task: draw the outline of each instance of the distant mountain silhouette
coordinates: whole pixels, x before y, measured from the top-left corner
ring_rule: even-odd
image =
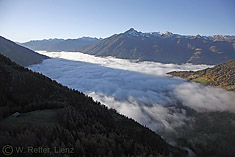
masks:
[[[97,42],[101,40],[102,39],[86,37],[81,37],[83,38],[73,39],[65,39],[67,40],[61,39],[51,39],[45,40],[47,39],[41,40],[35,40],[23,43],[21,43],[21,45],[34,50],[54,51],[56,52],[61,51],[79,51],[77,50],[83,47]]]
[[[119,58],[140,60],[141,61],[154,61],[164,63],[175,63],[180,64],[184,63],[205,64],[218,64],[235,58],[235,36],[225,36],[221,35],[211,36],[186,36],[170,33],[172,32],[161,33],[157,32],[147,33],[138,32],[132,28],[124,33],[113,35],[98,42],[81,49],[80,50],[81,52],[98,56],[113,56]]]
[[[41,62],[45,59],[48,59],[49,57],[39,54],[29,49],[16,44],[17,43],[15,43],[0,36],[0,53],[8,57],[13,61],[22,66],[27,66],[33,64],[37,64]]]

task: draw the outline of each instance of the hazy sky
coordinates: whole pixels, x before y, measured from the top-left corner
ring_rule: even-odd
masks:
[[[0,35],[14,41],[22,42],[34,39],[55,38],[76,38],[84,36],[99,37],[107,37],[113,34],[123,32],[132,27],[143,32],[161,32],[170,31],[174,33],[189,35],[194,35],[198,34],[205,35],[222,34],[235,35],[235,0],[0,0]]]

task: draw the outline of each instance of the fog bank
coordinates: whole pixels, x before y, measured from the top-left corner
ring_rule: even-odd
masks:
[[[190,108],[198,112],[217,111],[226,111],[235,112],[235,93],[215,88],[203,86],[197,83],[191,83],[184,80],[170,77],[165,74],[173,70],[195,70],[207,67],[206,65],[197,65],[185,64],[181,65],[169,64],[164,64],[152,62],[132,62],[128,60],[112,58],[111,57],[103,58],[78,53],[66,52],[52,53],[43,53],[51,57],[58,57],[56,58],[44,60],[41,64],[29,66],[34,71],[40,72],[64,85],[65,85],[83,92],[91,96],[96,100],[110,107],[115,109],[120,113],[132,118],[155,131],[159,132],[164,131],[173,131],[175,127],[179,126],[189,119],[187,112],[187,108]]]

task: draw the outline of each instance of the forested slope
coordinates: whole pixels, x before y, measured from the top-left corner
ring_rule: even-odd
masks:
[[[212,68],[208,68],[203,70],[195,71],[197,72],[189,71],[176,71],[168,73],[169,74],[175,76],[176,76],[187,79],[187,80],[201,83],[205,85],[207,85],[225,88],[226,89],[235,91],[235,60],[231,60],[231,61],[215,66]]]

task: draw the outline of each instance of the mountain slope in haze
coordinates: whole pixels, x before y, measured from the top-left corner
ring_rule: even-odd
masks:
[[[138,32],[132,28],[125,32],[120,34],[116,34],[110,37],[104,39],[94,44],[88,46],[80,50],[81,52],[98,56],[113,56],[118,58],[131,59],[136,59],[142,61],[154,61],[164,63],[175,63],[180,64],[184,63],[205,64],[218,64],[235,58],[235,36],[223,36],[219,35],[211,37],[196,35],[198,36],[184,36],[167,32],[164,34],[157,32],[150,33],[146,33]]]
[[[163,156],[168,156],[171,154],[174,156],[184,156],[185,152],[166,143],[162,138],[152,131],[147,128],[142,126],[133,120],[119,114],[113,109],[109,109],[97,102],[94,102],[92,98],[84,95],[84,94],[61,85],[43,75],[31,71],[16,64],[0,54],[0,145],[1,149],[6,144],[13,146],[21,146],[27,148],[27,146],[36,147],[41,147],[54,149],[54,147],[59,148],[75,148],[71,153],[59,154],[51,151],[50,156],[66,155],[73,156]],[[13,156],[26,156],[35,155],[30,153],[18,154],[14,152]],[[16,112],[22,113],[17,117],[9,116]],[[47,156],[49,154],[43,154]]]
[[[3,55],[8,57],[13,61],[22,66],[29,66],[29,65],[41,63],[44,59],[48,59],[49,57],[39,54],[29,49],[16,44],[17,43],[15,43],[0,36],[0,54],[4,54]]]
[[[203,112],[199,113],[194,113],[193,119],[185,124],[175,129],[175,132],[171,135],[167,135],[180,145],[190,148],[194,152],[196,153],[196,156],[205,157],[233,157],[235,153],[235,145],[233,144],[235,139],[235,124],[234,126],[235,118],[235,114],[230,112]]]
[[[37,51],[35,50],[51,51],[59,52],[62,51],[78,51],[78,49],[79,49],[86,46],[97,42],[101,40],[102,39],[86,37],[81,37],[83,38],[73,39],[69,39],[63,40],[65,39],[57,39],[39,40],[35,40],[23,43],[21,43],[21,45],[34,50]]]
[[[187,79],[187,80],[201,83],[205,85],[207,85],[225,88],[226,89],[235,91],[235,60],[232,60],[225,63],[217,65],[212,68],[208,68],[203,70],[195,71],[197,72],[189,71],[174,71],[167,74],[169,74],[173,76],[175,76]]]

